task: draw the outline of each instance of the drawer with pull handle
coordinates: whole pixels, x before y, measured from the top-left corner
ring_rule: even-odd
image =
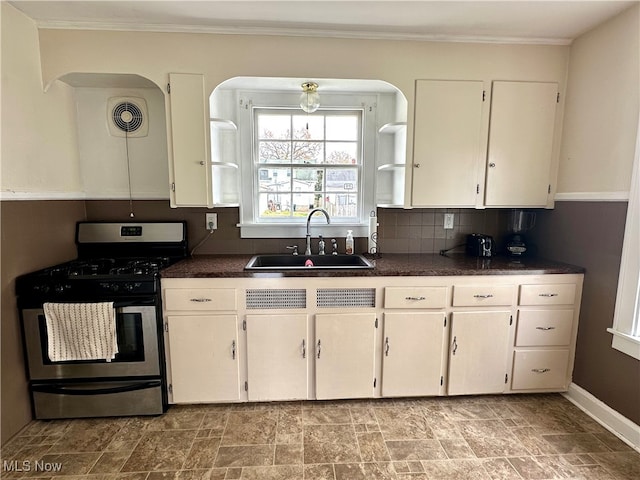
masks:
[[[384,293],[384,304],[385,308],[427,309],[434,308],[442,308],[446,307],[447,301],[447,287],[386,287]]]
[[[180,310],[191,311],[224,311],[237,310],[236,289],[231,288],[213,289],[204,288],[182,289],[169,288],[164,291],[164,304],[165,310],[172,311]]]
[[[520,285],[520,294],[519,305],[570,305],[574,304],[576,295],[576,284],[543,284],[541,285]]]
[[[512,390],[518,390],[543,389],[565,389],[567,386],[567,371],[569,360],[569,349],[550,349],[548,350],[516,351],[514,357],[514,361],[512,381]]]
[[[453,295],[453,306],[507,306],[512,304],[514,297],[515,285],[489,285],[485,286],[479,285],[455,285]]]
[[[519,310],[518,317],[516,339],[515,346],[568,346],[571,341],[571,337],[574,313],[573,309],[550,309],[546,310]]]

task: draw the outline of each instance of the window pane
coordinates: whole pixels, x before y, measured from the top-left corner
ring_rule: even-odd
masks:
[[[290,204],[291,202],[291,193],[261,193],[259,196],[259,203],[258,208],[260,218],[286,218],[291,216]]]
[[[349,168],[347,169],[326,169],[326,191],[335,192],[345,192],[354,193],[358,191],[358,170]]]
[[[289,169],[285,168],[259,168],[258,172],[259,188],[260,192],[291,192],[291,174]]]
[[[258,139],[291,139],[291,120],[289,115],[276,115],[262,114],[258,116]]]
[[[323,163],[324,157],[324,144],[320,142],[293,142],[293,162],[298,163]]]
[[[323,200],[321,194],[307,193],[300,193],[294,192],[293,197],[293,217],[306,217],[311,209],[318,207],[323,207]]]
[[[357,141],[359,137],[358,120],[358,116],[354,115],[339,115],[335,116],[326,116],[326,140],[344,140]]]
[[[357,143],[353,142],[326,142],[326,163],[335,164],[357,164]]]
[[[324,116],[318,115],[319,116],[305,115],[297,115],[293,117],[293,132],[294,130],[293,139],[319,140],[324,140]]]
[[[261,141],[259,144],[259,163],[287,163],[291,161],[291,142],[265,141]]]
[[[357,195],[353,194],[330,194],[326,194],[326,203],[325,207],[332,218],[356,218],[358,214],[357,203]]]
[[[323,186],[324,172],[322,169],[302,168],[294,168],[293,190],[298,192],[319,192],[323,191]]]

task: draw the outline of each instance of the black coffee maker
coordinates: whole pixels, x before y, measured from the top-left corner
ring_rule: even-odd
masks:
[[[535,225],[535,220],[536,216],[535,212],[517,209],[513,209],[510,213],[508,228],[511,233],[507,238],[506,245],[506,250],[508,255],[514,257],[519,257],[526,256],[530,250],[525,237],[524,233],[532,229]]]

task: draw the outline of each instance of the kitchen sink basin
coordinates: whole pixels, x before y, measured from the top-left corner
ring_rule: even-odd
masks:
[[[268,254],[253,256],[245,267],[245,270],[280,270],[303,269],[371,269],[375,267],[364,257],[360,255],[303,255]]]

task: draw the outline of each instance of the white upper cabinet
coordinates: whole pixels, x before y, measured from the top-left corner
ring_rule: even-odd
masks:
[[[204,76],[200,74],[182,74],[170,73],[169,78],[170,92],[169,96],[170,102],[169,131],[168,140],[170,144],[169,155],[171,182],[171,207],[211,206],[211,171],[209,164],[207,151],[208,119],[206,115],[204,87]]]
[[[452,81],[418,80],[416,84],[414,146],[412,177],[412,207],[546,207],[549,202],[553,173],[551,169],[558,97],[558,83],[493,81],[490,96],[481,81]]]
[[[465,207],[474,207],[476,204],[479,169],[482,161],[482,143],[483,81],[449,81],[417,80],[416,85],[416,95],[412,197],[412,206]]]
[[[489,135],[485,197],[485,207],[508,207],[512,206],[543,207],[547,206],[551,182],[551,166],[556,109],[558,100],[558,85],[554,83],[532,82],[509,82],[495,81],[492,88],[491,117]]]

